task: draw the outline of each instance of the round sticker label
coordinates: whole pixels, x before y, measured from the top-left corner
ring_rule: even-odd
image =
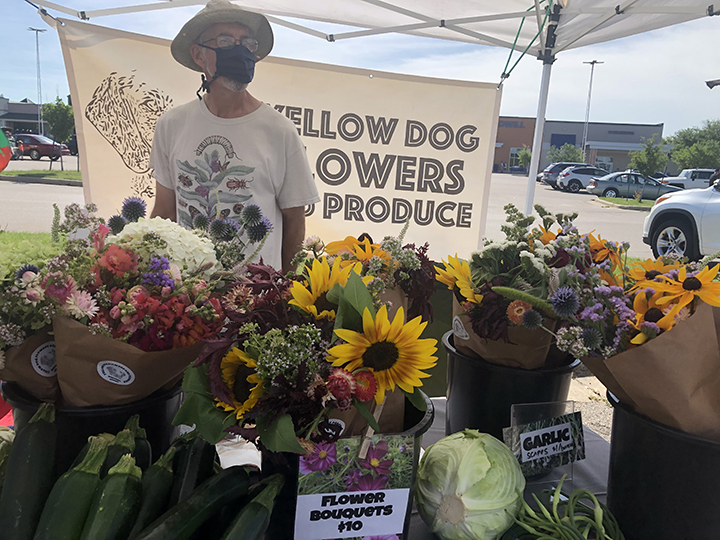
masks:
[[[113,384],[125,386],[132,384],[135,379],[135,374],[130,368],[120,363],[113,361],[102,361],[97,364],[97,373],[105,380]]]
[[[469,340],[470,336],[466,330],[460,318],[456,315],[453,320],[453,330],[454,336],[460,339],[465,340]]]
[[[44,377],[54,377],[57,373],[57,368],[55,354],[55,341],[49,341],[39,346],[31,355],[31,365],[38,374]]]

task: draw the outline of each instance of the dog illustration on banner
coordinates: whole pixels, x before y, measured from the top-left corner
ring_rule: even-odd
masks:
[[[85,109],[85,116],[88,120],[108,142],[119,155],[126,167],[138,175],[133,179],[132,188],[135,195],[151,198],[155,193],[149,163],[149,159],[155,127],[159,117],[174,104],[172,99],[158,89],[151,89],[135,80],[135,72],[128,76],[121,75],[112,71],[96,88],[91,99]]]

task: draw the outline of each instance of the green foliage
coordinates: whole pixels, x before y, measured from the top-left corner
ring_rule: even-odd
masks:
[[[55,102],[43,105],[42,110],[43,119],[49,124],[50,130],[55,140],[62,143],[67,141],[70,137],[74,128],[74,120],[72,107],[63,103],[60,97],[56,97]]]
[[[631,159],[630,166],[638,170],[643,175],[647,177],[651,176],[655,172],[664,170],[668,160],[667,156],[662,150],[659,144],[655,144],[655,138],[657,134],[648,139],[644,139],[643,146],[643,150],[628,152]]]
[[[720,120],[705,121],[703,127],[693,127],[680,130],[667,140],[674,145],[671,157],[681,168],[716,168],[720,167]]]
[[[551,163],[566,162],[582,162],[583,158],[581,150],[570,143],[566,143],[562,147],[558,148],[555,146],[551,146],[548,152],[548,158]]]
[[[14,274],[22,265],[33,264],[41,268],[45,266],[46,261],[58,255],[64,248],[64,244],[53,242],[50,233],[16,233],[0,231],[0,281],[14,278]]]
[[[528,147],[524,145],[523,149],[519,152],[518,157],[519,165],[524,168],[528,169],[531,161],[532,155]]]

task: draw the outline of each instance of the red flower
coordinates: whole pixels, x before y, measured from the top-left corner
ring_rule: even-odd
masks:
[[[42,286],[44,287],[46,295],[56,298],[61,304],[65,304],[67,300],[77,289],[77,285],[75,281],[72,277],[63,275],[59,272],[54,272],[47,275],[44,280]]]
[[[134,253],[115,244],[111,244],[107,250],[98,261],[99,266],[106,269],[116,276],[122,278],[125,274],[136,272],[138,267],[137,257]]]
[[[347,400],[351,397],[356,386],[355,378],[351,373],[343,369],[335,368],[329,376],[327,385],[328,389],[337,400]]]
[[[372,400],[375,396],[377,389],[377,382],[372,372],[368,370],[361,370],[354,373],[356,384],[354,395],[355,398],[362,402],[366,402]]]
[[[105,240],[110,230],[108,227],[103,224],[100,224],[96,232],[91,234],[93,241],[93,245],[96,251],[101,252],[104,248]]]

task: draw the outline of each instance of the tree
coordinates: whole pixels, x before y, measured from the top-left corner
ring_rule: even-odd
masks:
[[[50,131],[57,142],[63,143],[69,139],[74,129],[74,120],[72,107],[63,103],[60,97],[57,97],[55,103],[44,104],[42,110],[43,118],[49,125]]]
[[[518,161],[519,165],[527,170],[531,161],[532,155],[527,146],[524,145],[523,149],[518,153]]]
[[[655,138],[658,134],[654,134],[651,138],[643,140],[644,150],[628,152],[631,159],[630,166],[636,169],[644,176],[648,177],[656,172],[664,170],[668,160],[667,156],[662,150],[659,144],[655,144]]]
[[[565,143],[559,150],[556,146],[551,146],[548,152],[548,158],[551,163],[566,162],[574,162],[581,163],[583,160],[581,151],[573,145],[569,143]]]
[[[667,140],[673,144],[671,159],[683,168],[720,168],[720,119],[711,121],[705,121],[703,127],[693,127],[680,130]]]

